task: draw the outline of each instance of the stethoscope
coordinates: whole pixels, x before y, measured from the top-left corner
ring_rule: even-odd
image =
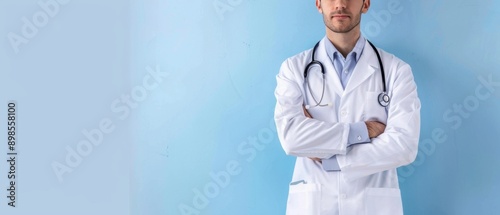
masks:
[[[333,104],[321,104],[324,97],[325,89],[325,72],[323,64],[319,61],[315,60],[315,53],[320,43],[319,41],[314,47],[312,53],[312,60],[305,68],[304,73],[304,77],[310,94],[316,104],[314,105],[305,105],[306,109],[314,107],[323,107],[330,106]],[[312,92],[307,76],[309,70],[312,65],[318,65],[322,74],[322,93],[319,101],[315,98]],[[390,98],[387,93],[386,88],[385,73],[381,58],[379,53],[375,46],[369,41],[367,40],[370,45],[376,53],[381,70],[382,81],[383,85],[383,92],[379,93],[378,100],[379,104],[383,107],[387,107],[390,103]]]

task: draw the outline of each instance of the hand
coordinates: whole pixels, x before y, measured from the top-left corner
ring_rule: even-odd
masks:
[[[322,163],[322,160],[319,158],[312,158],[310,157],[308,158],[316,162]]]
[[[378,136],[384,132],[386,127],[386,125],[380,122],[374,121],[367,121],[365,123],[367,127],[369,135],[369,138],[374,138]]]
[[[306,117],[310,118],[314,118],[312,116],[307,110],[303,104],[303,111]]]

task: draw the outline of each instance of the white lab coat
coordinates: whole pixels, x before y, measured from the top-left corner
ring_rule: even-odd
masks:
[[[403,214],[402,204],[397,175],[396,168],[413,162],[417,154],[420,129],[420,102],[410,66],[393,55],[379,49],[385,69],[388,93],[391,98],[391,103],[386,109],[378,104],[378,95],[383,91],[383,87],[378,60],[376,54],[370,45],[366,43],[362,54],[344,91],[339,78],[326,52],[324,43],[330,41],[325,37],[320,43],[315,56],[324,66],[326,73],[326,88],[322,104],[329,103],[333,106],[308,109],[314,119],[307,118],[303,112],[303,104],[316,104],[310,95],[304,80],[303,72],[305,67],[311,60],[311,49],[298,54],[286,60],[282,65],[277,77],[275,119],[279,139],[286,154],[297,157],[293,177],[289,189],[287,215],[396,215]],[[346,147],[349,133],[349,123],[365,121],[376,120],[386,124],[385,132],[367,143]],[[312,68],[308,76],[311,87],[316,99],[321,98],[322,79],[318,68]],[[319,163],[312,160],[307,157],[329,158],[336,154],[341,171],[326,172]]]

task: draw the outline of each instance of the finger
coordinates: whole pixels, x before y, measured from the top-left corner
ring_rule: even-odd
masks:
[[[313,118],[312,117],[303,104],[303,111],[305,116],[309,118]]]
[[[318,161],[316,162],[322,163],[322,160],[319,158],[312,158],[310,157],[308,158],[314,161]]]

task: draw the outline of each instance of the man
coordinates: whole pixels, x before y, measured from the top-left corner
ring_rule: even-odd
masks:
[[[377,215],[397,215],[403,212],[396,168],[413,162],[417,154],[420,129],[420,103],[410,66],[398,58],[371,45],[360,33],[360,25],[361,15],[367,12],[370,6],[370,0],[316,0],[316,7],[323,17],[326,28],[326,35],[314,48],[298,54],[288,59],[283,63],[277,76],[275,120],[281,145],[286,153],[297,157],[288,198],[287,215],[358,215],[362,214]],[[313,58],[323,64],[311,63]]]

